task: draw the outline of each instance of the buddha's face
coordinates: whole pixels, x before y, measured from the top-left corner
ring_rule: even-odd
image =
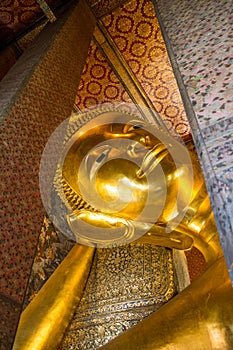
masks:
[[[68,219],[71,226],[79,220],[86,222],[95,228],[108,228],[112,225],[118,227],[125,226],[125,223],[145,229],[156,222],[166,224],[181,214],[191,197],[192,189],[192,169],[189,155],[184,146],[171,137],[167,133],[152,126],[147,126],[144,121],[134,120],[131,116],[114,111],[104,113],[82,127],[74,133],[66,145],[64,153],[64,161],[62,167],[62,175],[67,203],[74,212]],[[71,188],[75,196],[70,194],[71,192],[67,190],[67,186]]]

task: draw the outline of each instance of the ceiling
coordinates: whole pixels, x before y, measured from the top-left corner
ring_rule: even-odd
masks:
[[[0,50],[15,42],[20,38],[34,29],[48,18],[49,20],[53,20],[53,15],[60,17],[59,16],[59,9],[72,2],[71,0],[1,0],[0,5]],[[97,18],[98,18],[111,11],[126,1],[127,0],[107,0],[103,1],[99,0],[88,0],[88,2]]]
[[[22,36],[30,31],[46,19],[45,11],[46,3],[52,11],[55,11],[62,6],[64,6],[70,0],[48,0],[44,1],[38,0],[1,0],[0,9],[0,49],[1,49],[14,42]]]
[[[153,118],[158,119],[170,130],[175,130],[184,140],[191,139],[190,130],[176,81],[170,62],[158,20],[156,16],[152,0],[87,0],[97,19],[97,24],[75,100],[75,111],[101,103],[120,102],[132,102],[156,111]],[[59,9],[69,6],[69,0],[33,0],[2,0],[0,7],[0,34],[1,48],[14,47],[15,61],[30,44],[49,21],[59,18]]]

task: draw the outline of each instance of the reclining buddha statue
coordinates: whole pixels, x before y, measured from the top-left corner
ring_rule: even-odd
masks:
[[[150,125],[143,119],[128,112],[108,109],[95,112],[84,122],[80,116],[69,126],[59,161],[53,187],[66,211],[61,220],[65,220],[60,227],[67,236],[77,242],[66,258],[22,314],[15,342],[14,349],[128,349],[228,349],[232,345],[233,295],[210,204],[199,164],[192,143],[184,145],[161,128]],[[194,282],[180,292],[173,260],[174,252],[190,249],[195,246],[202,253],[206,261],[206,271]]]

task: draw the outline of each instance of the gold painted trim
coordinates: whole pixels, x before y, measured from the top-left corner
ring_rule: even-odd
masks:
[[[80,108],[75,104],[73,106],[73,111],[72,112],[76,114],[81,112]]]
[[[51,23],[57,20],[57,19],[54,13],[51,9],[48,4],[45,0],[36,0],[38,4],[44,13],[44,14],[48,19],[50,22]]]
[[[105,350],[114,350],[118,349],[131,350],[187,350],[185,349],[194,350],[227,350],[232,349],[233,345],[232,329],[233,321],[233,291],[224,258],[223,256],[212,265],[194,282],[157,311],[153,313],[138,324],[114,339],[100,349]]]

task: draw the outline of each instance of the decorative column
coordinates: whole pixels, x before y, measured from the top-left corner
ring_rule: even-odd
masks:
[[[2,176],[0,185],[1,189],[2,209],[1,223],[2,227],[1,242],[0,277],[1,281],[0,290],[1,319],[0,328],[0,347],[4,349],[10,349],[20,313],[38,238],[43,220],[44,210],[40,197],[39,184],[38,180],[40,159],[45,145],[50,135],[58,125],[70,115],[76,94],[78,85],[85,61],[95,24],[95,20],[89,8],[84,1],[75,1],[61,16],[57,21],[46,26],[32,46],[26,50],[2,81],[0,89],[1,100],[0,104],[2,113],[0,119],[1,133],[1,168]]]
[[[225,0],[216,3],[210,0],[156,0],[155,6],[160,18],[164,36],[186,109],[196,147],[199,157],[213,209],[218,230],[231,278],[233,282],[233,205],[232,201],[233,171],[233,120],[232,113],[233,109],[232,100],[232,57],[233,53],[232,44],[232,30],[231,17],[232,4],[231,0]]]

